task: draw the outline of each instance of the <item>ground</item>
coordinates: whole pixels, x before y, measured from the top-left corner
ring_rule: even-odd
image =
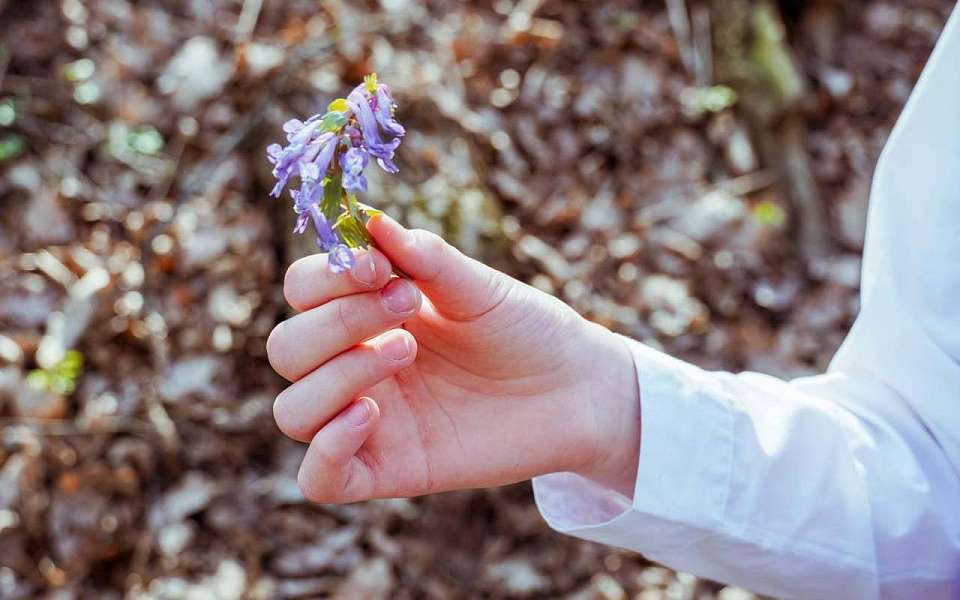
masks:
[[[781,3],[771,13],[763,2],[684,3],[402,0],[360,1],[122,0],[23,2],[0,0],[0,427],[0,598],[544,597],[597,598],[748,598],[750,593],[652,565],[640,556],[551,533],[536,513],[528,485],[341,506],[305,504],[294,479],[303,447],[283,437],[272,422],[271,403],[283,384],[265,362],[264,339],[288,311],[281,292],[283,270],[311,244],[292,235],[288,201],[269,198],[270,174],[264,151],[287,118],[315,113],[374,69],[393,87],[409,134],[399,152],[400,176],[372,178],[368,200],[414,226],[436,229],[467,252],[563,299],[590,318],[708,368],[753,369],[789,378],[823,371],[857,311],[857,288],[870,177],[877,155],[951,8],[948,0]],[[743,53],[734,34],[739,22],[752,27]]]

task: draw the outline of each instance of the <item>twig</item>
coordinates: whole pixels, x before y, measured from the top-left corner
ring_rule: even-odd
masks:
[[[689,205],[687,199],[691,197],[698,197],[717,190],[723,190],[735,196],[744,196],[775,184],[776,176],[773,172],[765,170],[755,172],[705,185],[690,186],[686,189],[681,189],[677,195],[643,207],[637,212],[636,221],[647,226],[671,219],[685,210]]]
[[[5,48],[0,48],[0,90],[4,90],[3,86],[10,61],[10,51],[4,47]],[[0,10],[2,10],[2,5],[0,5]]]
[[[149,201],[156,201],[161,200],[169,194],[175,180],[178,168],[180,164],[186,144],[183,134],[178,134],[174,146],[174,150],[171,152],[173,159],[171,167],[164,176],[163,180],[151,186],[149,193]]]
[[[153,428],[160,436],[168,450],[171,454],[175,453],[181,445],[180,438],[175,423],[162,403],[156,396],[154,389],[155,385],[150,385],[149,391],[146,395],[147,413]],[[154,381],[158,380],[165,374],[162,372],[155,374]]]
[[[152,375],[148,384],[144,386],[143,395],[149,421],[160,436],[169,454],[175,456],[177,451],[182,445],[176,425],[157,393],[158,383],[169,371],[169,351],[164,338],[151,331],[148,339],[150,354],[152,361]]]
[[[696,73],[695,68],[695,61],[694,50],[691,41],[690,25],[688,13],[685,0],[667,0],[668,18],[679,48],[682,62],[689,75],[693,77]]]
[[[711,186],[707,189],[722,189],[734,195],[743,196],[771,186],[776,183],[776,177],[774,173],[768,170],[761,170],[720,181]]]
[[[53,280],[59,283],[68,291],[77,280],[77,278],[72,271],[47,249],[43,249],[36,253],[37,267],[45,274]]]
[[[796,233],[801,253],[810,262],[829,255],[832,250],[832,241],[830,237],[826,213],[813,175],[808,152],[806,147],[804,126],[800,117],[792,113],[786,119],[782,127],[782,132],[777,141],[780,144],[783,182],[799,222]]]
[[[532,15],[538,10],[543,2],[543,0],[520,0],[514,7],[508,16],[506,22],[506,27],[518,31],[525,31],[529,29]]]
[[[236,38],[238,42],[242,42],[249,41],[258,20],[262,5],[262,0],[245,0],[236,27]]]
[[[696,5],[693,10],[692,16],[693,36],[693,46],[695,73],[695,79],[698,86],[705,87],[712,86],[714,81],[713,72],[713,63],[712,42],[710,10],[705,5]]]

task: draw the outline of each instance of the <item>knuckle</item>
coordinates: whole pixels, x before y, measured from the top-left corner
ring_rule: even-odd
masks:
[[[324,381],[328,383],[324,388],[322,401],[326,407],[334,407],[348,403],[357,392],[357,388],[362,384],[362,372],[358,372],[355,367],[359,365],[353,361],[357,351],[353,350],[338,358],[327,363],[324,367]],[[331,413],[330,418],[334,417]]]
[[[355,312],[349,309],[346,301],[340,300],[335,303],[336,308],[335,313],[336,321],[347,336],[351,338],[357,333],[358,328],[358,324]]]
[[[449,252],[453,248],[437,234],[431,231],[420,229],[416,229],[415,234],[416,244],[418,252],[422,261],[426,264],[434,265],[433,271],[429,273],[425,273],[419,278],[427,280],[434,279],[440,275],[446,257]]]
[[[447,244],[439,235],[432,231],[421,229],[416,229],[415,233],[417,240],[417,244],[426,252],[432,253],[444,251]]]
[[[326,379],[332,383],[341,384],[349,382],[353,376],[353,373],[349,372],[345,366],[345,360],[349,358],[354,353],[350,352],[329,362],[324,366],[327,372]],[[332,385],[330,390],[336,390]]]

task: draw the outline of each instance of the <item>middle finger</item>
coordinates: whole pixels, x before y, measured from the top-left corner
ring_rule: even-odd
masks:
[[[297,315],[279,324],[271,333],[266,343],[268,356],[271,364],[278,374],[290,381],[296,381],[331,358],[355,345],[404,322],[416,313],[421,303],[420,291],[409,280],[395,279],[379,291],[342,297]]]

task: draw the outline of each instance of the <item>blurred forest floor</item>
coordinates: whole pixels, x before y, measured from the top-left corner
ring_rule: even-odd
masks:
[[[369,0],[0,1],[0,598],[421,598],[494,597],[644,598],[749,598],[750,594],[658,567],[633,554],[551,534],[536,512],[528,485],[345,506],[310,506],[297,491],[296,470],[304,448],[284,438],[272,424],[271,403],[282,384],[265,362],[264,338],[287,311],[280,289],[284,267],[311,246],[291,236],[289,202],[269,200],[270,174],[264,151],[288,117],[312,115],[374,70],[394,88],[409,135],[399,153],[401,175],[389,181],[372,176],[369,199],[412,225],[435,229],[472,254],[564,299],[590,318],[709,368],[752,369],[787,377],[822,371],[855,316],[868,187],[875,159],[951,8],[949,0],[767,3],[748,0],[706,2]]]

